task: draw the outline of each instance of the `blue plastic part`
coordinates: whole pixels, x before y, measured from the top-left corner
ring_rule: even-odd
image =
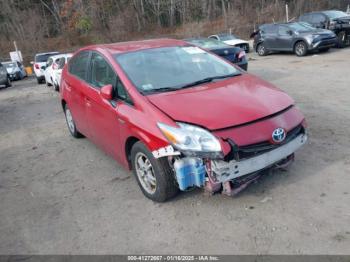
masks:
[[[205,176],[206,172],[205,167],[202,160],[198,158],[184,158],[175,161],[174,166],[175,171],[177,180],[180,190],[184,191],[190,187],[191,187],[195,186],[200,187],[204,186],[205,182]]]

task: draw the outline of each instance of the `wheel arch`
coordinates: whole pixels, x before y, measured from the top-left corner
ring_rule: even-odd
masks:
[[[293,45],[293,52],[295,52],[296,45],[301,42],[303,42],[306,46],[308,49],[308,45],[307,42],[303,39],[299,39],[301,38],[297,39],[296,39]]]
[[[125,157],[127,161],[128,167],[131,171],[132,168],[131,159],[131,151],[134,144],[142,140],[134,136],[131,136],[126,139],[124,147],[124,151]]]

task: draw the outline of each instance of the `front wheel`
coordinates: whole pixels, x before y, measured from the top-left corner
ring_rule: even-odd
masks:
[[[340,48],[344,48],[346,45],[347,40],[346,37],[347,39],[346,32],[344,31],[342,31],[338,33],[337,36],[338,40],[338,44]]]
[[[7,88],[12,86],[11,82],[9,78],[7,78],[7,83],[6,81],[5,87]]]
[[[64,107],[64,111],[67,124],[69,130],[72,136],[76,138],[80,138],[84,136],[78,131],[78,130],[75,124],[73,117],[69,108],[67,104]]]
[[[303,43],[301,40],[301,42],[297,42],[294,49],[295,54],[300,57],[305,56],[307,53],[307,46],[304,41]]]
[[[175,181],[174,174],[168,162],[167,158],[156,159],[148,149],[142,142],[138,142],[132,147],[131,154],[131,159],[133,172],[137,180],[139,186],[145,196],[150,199],[156,202],[164,202],[169,199],[175,196],[179,191]]]

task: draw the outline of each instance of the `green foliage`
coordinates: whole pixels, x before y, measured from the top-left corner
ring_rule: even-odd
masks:
[[[86,16],[84,16],[79,18],[75,25],[75,29],[76,29],[82,33],[83,34],[87,34],[91,31],[92,27],[92,22],[90,18]]]

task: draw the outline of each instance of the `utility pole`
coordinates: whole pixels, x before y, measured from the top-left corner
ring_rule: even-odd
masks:
[[[288,4],[286,4],[286,21],[288,24],[289,20],[289,11]]]
[[[17,46],[16,41],[13,42],[15,49],[18,60],[21,60],[21,58],[19,54]],[[17,62],[21,62],[23,61],[19,61]]]

